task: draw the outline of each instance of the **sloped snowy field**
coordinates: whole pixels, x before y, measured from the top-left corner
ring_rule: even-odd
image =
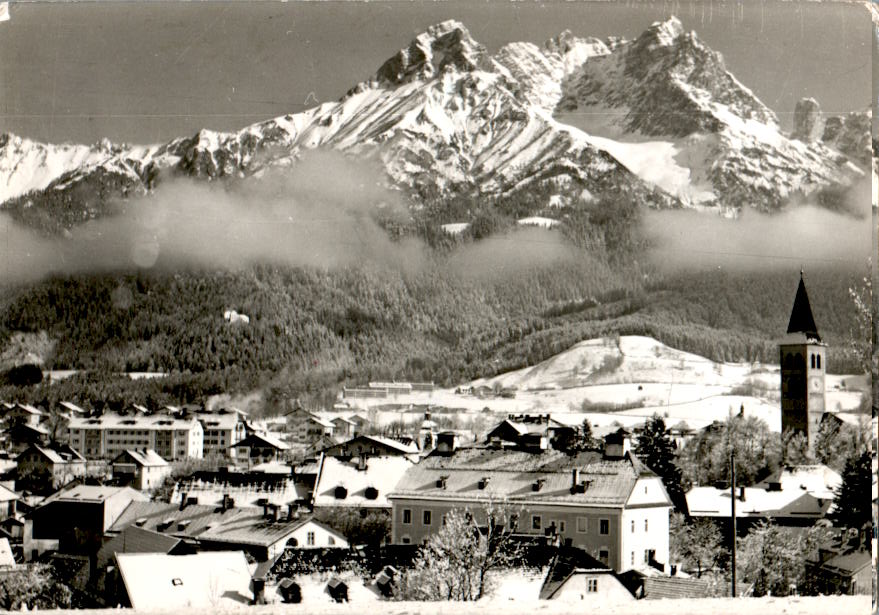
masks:
[[[473,382],[472,386],[515,387],[515,398],[505,398],[458,393],[451,389],[393,395],[385,399],[358,399],[346,400],[354,407],[365,409],[414,404],[456,409],[463,413],[481,414],[486,408],[495,413],[551,413],[560,421],[577,424],[587,417],[593,426],[600,427],[616,422],[628,426],[637,424],[656,413],[665,416],[669,426],[683,419],[696,430],[716,420],[723,420],[744,405],[746,415],[763,419],[773,431],[780,431],[779,370],[778,365],[738,363],[716,363],[704,357],[671,348],[649,337],[623,336],[618,339],[588,339],[536,365]],[[868,385],[862,376],[828,375],[826,379],[827,410],[850,411],[857,408]],[[379,423],[401,420],[400,411],[389,409],[377,413]],[[588,412],[588,405],[605,405],[600,411]]]

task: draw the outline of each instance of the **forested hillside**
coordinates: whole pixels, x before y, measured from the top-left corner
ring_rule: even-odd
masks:
[[[796,270],[757,274],[716,271],[673,275],[646,274],[633,265],[613,269],[599,261],[581,261],[468,277],[438,266],[414,273],[358,268],[327,270],[259,266],[236,272],[201,271],[60,277],[8,292],[2,306],[2,344],[15,332],[45,332],[55,344],[43,367],[89,371],[56,385],[0,390],[0,397],[51,402],[57,399],[99,400],[111,405],[144,400],[152,403],[195,402],[218,392],[244,393],[262,387],[270,400],[297,397],[328,402],[343,385],[374,379],[430,380],[448,385],[537,363],[584,339],[615,333],[650,335],[671,346],[719,360],[776,361],[776,338],[784,333],[798,278]],[[863,272],[812,271],[807,274],[810,297],[821,333],[830,344],[830,371],[857,371],[846,344],[858,322],[847,289],[858,285]],[[133,371],[169,371],[170,378],[134,382],[108,374]],[[230,323],[222,316],[227,309],[249,316],[249,323]]]

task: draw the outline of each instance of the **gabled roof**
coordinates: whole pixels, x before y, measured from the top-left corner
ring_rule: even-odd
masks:
[[[328,526],[317,521],[310,517],[292,521],[280,521],[276,522],[265,518],[261,511],[241,515],[232,520],[219,526],[207,530],[199,536],[200,540],[242,545],[268,547],[286,539],[292,534],[304,526],[311,524],[316,525],[329,532],[341,541],[346,540],[343,536]]]
[[[417,446],[414,442],[404,443],[398,440],[388,437],[364,434],[362,434],[350,439],[324,448],[324,450],[338,446],[355,446],[357,442],[365,442],[376,443],[402,454],[418,454],[419,450]]]
[[[60,401],[59,404],[70,412],[76,414],[86,414],[86,411],[82,408],[71,402],[65,401]]]
[[[182,539],[134,526],[129,526],[118,535],[102,545],[96,556],[98,569],[103,569],[113,558],[116,553],[168,553],[182,543]]]
[[[801,275],[796,295],[787,330],[787,334],[803,334],[809,340],[821,342],[821,338],[817,330],[801,271]]]
[[[168,462],[152,449],[139,450],[137,449],[126,449],[110,462],[115,464],[122,458],[127,456],[133,460],[139,467],[160,467],[169,466]]]
[[[745,487],[745,501],[738,499],[741,490],[737,489],[736,518],[757,517],[780,517],[810,519],[822,518],[827,512],[832,504],[831,500],[817,497],[804,490],[796,489],[784,489],[780,491],[771,491],[756,487]],[[731,502],[729,489],[720,489],[713,487],[693,487],[686,495],[687,504],[690,515],[696,517],[729,517],[731,510]]]
[[[42,416],[44,413],[39,409],[29,404],[17,403],[13,409],[17,408],[23,411],[28,414]]]
[[[314,413],[308,413],[308,418],[314,422],[324,427],[330,428],[335,427],[334,423]]]
[[[539,599],[551,599],[570,577],[577,572],[603,573],[613,575],[613,571],[607,566],[583,550],[575,547],[560,547],[550,566],[539,594]]]
[[[828,499],[834,499],[834,490],[843,482],[840,474],[822,463],[812,465],[801,465],[785,467],[778,470],[755,487],[763,487],[771,482],[780,483],[782,491],[790,490],[797,493],[808,493],[817,498]]]
[[[244,447],[270,447],[282,451],[290,449],[288,445],[275,437],[265,433],[256,432],[252,432],[242,440],[232,445],[231,448]]]
[[[408,497],[454,501],[500,499],[548,503],[574,504],[588,506],[624,507],[641,475],[654,475],[631,455],[619,460],[605,460],[598,453],[590,452],[570,456],[563,452],[550,450],[539,453],[487,448],[458,449],[451,457],[431,455],[407,471],[396,487],[391,497]],[[584,492],[572,492],[572,470],[579,469],[579,479],[587,484]],[[480,485],[487,477],[488,483],[480,490]],[[539,489],[535,490],[535,483],[539,483]]]
[[[150,553],[116,554],[116,560],[131,606],[141,610],[180,612],[193,608],[219,610],[248,605],[252,596],[250,585],[251,578],[248,563],[242,551],[217,551],[177,556]]]
[[[332,457],[324,457],[321,466],[314,491],[314,506],[354,506],[390,508],[391,504],[386,497],[393,491],[404,474],[413,467],[413,463],[406,456],[371,456],[366,461],[365,469],[360,469],[357,461],[345,461]],[[344,487],[346,496],[341,499],[336,497],[336,487]],[[375,498],[371,499],[366,495],[369,488],[377,490]]]
[[[79,452],[67,445],[53,445],[43,446],[36,444],[30,444],[18,457],[32,450],[37,452],[53,463],[59,464],[85,462],[85,459]]]
[[[181,510],[179,505],[160,502],[137,501],[129,504],[118,518],[109,528],[108,532],[119,532],[132,525],[164,534],[179,537],[197,537],[209,527],[216,527],[239,516],[248,514],[252,511],[235,508],[224,510],[220,506],[188,505]],[[158,529],[167,522],[171,523],[164,531]],[[179,527],[182,521],[186,522],[183,527]]]
[[[105,502],[112,499],[127,499],[145,504],[149,497],[142,493],[129,487],[94,486],[78,484],[69,488],[56,492],[42,501],[39,506],[39,509],[53,502],[83,502],[96,503]]]

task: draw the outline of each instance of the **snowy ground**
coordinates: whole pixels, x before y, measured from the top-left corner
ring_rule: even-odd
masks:
[[[871,612],[871,598],[867,596],[828,596],[804,598],[733,598],[677,600],[642,600],[619,605],[605,604],[594,611],[607,615],[782,615],[825,615],[829,614],[864,615]],[[375,605],[374,613],[385,615],[462,615],[494,613],[511,613],[560,615],[571,612],[571,605],[550,601],[513,602],[496,599],[471,603],[443,602],[439,603],[385,602]],[[362,615],[365,604],[351,603],[339,605],[328,603],[318,605],[314,604],[269,605],[262,607],[244,607],[237,609],[188,610],[187,615],[221,615],[225,613],[246,613],[256,615],[307,613],[311,615]],[[107,615],[122,610],[77,610],[83,615]],[[53,615],[65,615],[71,611],[43,611]],[[137,613],[151,614],[161,612],[144,610]]]
[[[670,348],[649,337],[623,336],[619,340],[607,339],[586,340],[537,365],[469,383],[474,387],[514,387],[517,393],[511,398],[468,394],[449,389],[393,395],[385,399],[346,399],[353,409],[376,410],[375,421],[385,424],[397,420],[416,420],[404,413],[409,406],[429,406],[457,410],[463,417],[495,414],[503,416],[509,413],[551,413],[560,420],[574,424],[588,418],[594,426],[609,425],[615,421],[626,426],[637,424],[656,413],[665,417],[668,425],[682,421],[697,429],[717,420],[723,420],[744,406],[746,416],[753,415],[765,421],[773,431],[780,431],[779,366],[754,363],[717,363],[700,356]],[[868,385],[864,376],[826,376],[826,402],[829,411],[850,411],[857,408]]]

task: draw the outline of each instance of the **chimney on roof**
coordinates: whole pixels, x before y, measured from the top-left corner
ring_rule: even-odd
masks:
[[[231,504],[232,500],[228,493],[224,493],[222,499],[222,510],[224,511],[229,510],[232,506]]]
[[[266,604],[265,593],[265,578],[258,578],[254,577],[252,580],[253,598],[251,604],[256,605]]]
[[[478,483],[478,489],[483,490],[490,484],[490,477],[488,476],[484,476],[486,477],[481,478]]]
[[[572,490],[576,488],[580,481],[580,469],[576,467],[572,469]]]
[[[179,509],[182,510],[186,507],[187,503],[187,499],[188,493],[186,492],[182,492],[181,495],[181,500]]]
[[[532,486],[532,490],[536,492],[541,490],[545,482],[545,478],[538,478],[533,482]]]
[[[275,523],[280,521],[280,506],[276,504],[272,505],[272,519]]]
[[[739,499],[744,502],[746,500],[745,487],[740,485],[739,490]]]
[[[446,489],[448,476],[446,475],[442,475],[437,479],[436,483],[436,487],[440,489]]]
[[[297,508],[295,503],[288,503],[287,506],[287,519],[290,521],[294,520],[294,516]]]
[[[607,459],[622,459],[631,449],[631,440],[629,432],[622,428],[605,436],[605,448],[604,457]]]

